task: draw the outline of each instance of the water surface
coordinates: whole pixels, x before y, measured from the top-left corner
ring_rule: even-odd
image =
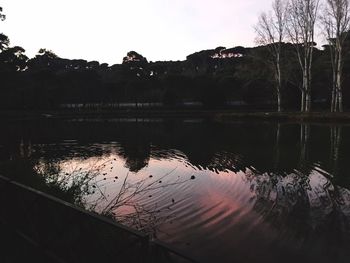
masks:
[[[174,119],[170,120],[154,119],[119,119],[115,120],[73,120],[67,121],[49,120],[14,122],[5,122],[0,132],[0,172],[5,175],[132,227],[148,233],[152,236],[174,246],[188,255],[202,262],[292,262],[296,260],[315,262],[346,262],[350,255],[350,179],[349,172],[350,126],[331,124],[310,124],[263,122],[216,123],[198,119]]]

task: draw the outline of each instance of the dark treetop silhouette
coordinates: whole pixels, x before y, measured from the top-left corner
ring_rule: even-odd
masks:
[[[7,36],[0,33],[0,109],[26,109],[101,108],[111,109],[127,107],[140,108],[151,107],[166,108],[186,108],[193,107],[210,109],[221,108],[232,108],[254,110],[263,109],[278,110],[310,110],[311,105],[303,106],[304,100],[301,99],[305,90],[303,79],[303,72],[300,68],[300,61],[294,53],[306,44],[295,42],[282,42],[282,38],[263,41],[263,45],[252,48],[238,47],[231,48],[219,47],[190,54],[184,61],[150,61],[135,51],[128,52],[121,64],[110,65],[96,61],[88,61],[81,59],[63,59],[50,50],[40,49],[35,58],[27,58],[24,48],[11,45]],[[329,41],[329,45],[324,45],[322,51],[313,44],[308,46],[312,51],[312,67],[308,74],[312,74],[312,93],[308,88],[307,93],[311,98],[312,108],[335,110],[334,71],[332,67],[334,50],[334,41]],[[346,33],[342,38],[341,85],[348,86],[349,58],[349,40]],[[343,89],[342,94],[342,103],[346,109],[350,103],[349,89]],[[278,71],[272,69],[271,64],[274,60],[276,47],[278,47]],[[276,94],[276,71],[278,76],[278,88]],[[283,1],[276,0],[274,8]],[[5,18],[0,8],[1,20]]]

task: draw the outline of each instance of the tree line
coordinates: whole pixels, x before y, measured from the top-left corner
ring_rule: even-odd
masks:
[[[250,48],[239,46],[231,48],[219,47],[190,54],[182,61],[151,61],[135,51],[128,52],[121,63],[112,65],[80,59],[69,59],[61,58],[52,51],[42,48],[33,59],[26,56],[25,49],[19,46],[12,46],[8,37],[0,32],[0,109],[49,109],[72,108],[120,108],[126,105],[134,107],[186,107],[215,109],[220,108],[230,108],[252,110],[299,110],[303,112],[321,109],[339,113],[350,106],[350,91],[345,88],[349,81],[349,0],[274,0],[271,11],[261,13],[255,26],[257,46]],[[323,39],[328,43],[319,48],[315,42],[316,28],[322,33]],[[6,20],[2,8],[0,8],[0,20]]]
[[[298,87],[301,93],[300,111],[305,112],[309,112],[311,108],[311,101],[314,60],[315,40],[315,26],[319,25],[328,44],[325,48],[329,54],[332,74],[331,83],[331,103],[330,110],[333,112],[343,111],[343,83],[344,57],[348,43],[346,42],[350,24],[349,9],[349,0],[273,0],[272,9],[269,13],[264,12],[260,15],[256,30],[258,36],[257,41],[268,47],[270,65],[273,72],[277,97],[278,111],[281,111],[281,90],[283,87],[283,79],[287,72],[283,72],[282,65],[285,62],[281,59],[282,51],[282,43],[286,40],[293,44],[294,51],[300,70],[299,82]]]

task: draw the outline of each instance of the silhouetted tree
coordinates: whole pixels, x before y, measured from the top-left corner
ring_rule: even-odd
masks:
[[[274,83],[270,81],[274,79],[274,74],[269,67],[266,67],[266,61],[270,53],[267,47],[262,46],[252,50],[245,56],[237,67],[234,77],[240,81],[242,99],[249,104],[263,104],[262,102],[271,101],[274,93],[272,88]]]
[[[331,55],[332,75],[332,84],[331,107],[331,112],[343,111],[343,97],[342,92],[343,72],[343,68],[344,60],[343,62],[345,41],[347,38],[348,32],[350,29],[350,8],[348,0],[327,0],[326,3],[322,18],[322,22],[327,39],[328,39],[330,55]]]
[[[135,62],[142,62],[147,63],[147,59],[138,53],[134,51],[129,51],[131,52],[128,52],[126,57],[123,58],[123,65],[124,63]]]
[[[13,47],[7,48],[0,53],[0,66],[2,71],[21,71],[27,68],[26,63],[28,59],[28,58],[25,54],[24,55],[25,51],[22,47],[17,46]]]
[[[0,34],[0,51],[3,51],[7,46],[8,48],[9,42],[9,40],[7,36],[1,33]],[[3,9],[4,8],[0,7],[0,21],[4,21],[6,17],[3,13]]]
[[[301,111],[309,112],[311,109],[311,91],[312,75],[313,53],[315,44],[314,40],[316,19],[318,18],[319,0],[291,0],[288,9],[288,30],[289,37],[295,48],[301,71],[302,71],[302,86],[300,87],[302,95],[301,107]]]
[[[6,20],[5,19],[6,17],[3,13],[3,9],[4,8],[0,7],[0,21]]]
[[[2,51],[6,49],[9,45],[10,43],[9,38],[5,35],[1,33],[0,34],[0,51]]]
[[[277,103],[279,113],[281,110],[281,100],[282,78],[281,60],[282,56],[282,45],[285,38],[286,33],[287,19],[287,10],[288,6],[286,0],[274,0],[272,7],[272,12],[268,14],[266,13],[262,13],[259,18],[259,21],[255,29],[258,35],[257,42],[261,44],[266,45],[271,55],[269,60],[272,66],[272,69],[274,73],[274,77],[276,84]]]
[[[288,109],[295,109],[300,106],[303,111],[309,111],[311,103],[311,79],[314,87],[312,96],[315,106],[319,107],[331,100],[329,89],[331,81],[331,65],[330,54],[335,54],[335,47],[332,42],[322,50],[316,49],[313,37],[319,0],[291,0],[288,10],[288,34],[292,43],[286,43],[283,39],[285,20],[285,0],[275,0],[272,13],[261,15],[258,29],[260,46],[249,48],[239,46],[228,48],[221,46],[212,49],[204,50],[188,55],[185,61],[166,61],[148,62],[144,56],[134,51],[128,52],[121,64],[112,65],[81,59],[68,59],[59,57],[53,51],[42,48],[35,57],[28,60],[22,47],[11,46],[7,35],[0,34],[0,78],[1,83],[0,96],[2,108],[25,108],[29,109],[66,108],[78,109],[85,108],[93,109],[121,107],[183,107],[204,107],[208,109],[231,107],[250,109],[273,109],[277,104],[277,109],[281,110],[282,106]],[[341,78],[347,86],[347,75],[350,69],[346,61],[350,58],[343,49],[343,73]],[[350,90],[344,90],[344,105],[349,104]],[[0,19],[5,19],[1,8]]]

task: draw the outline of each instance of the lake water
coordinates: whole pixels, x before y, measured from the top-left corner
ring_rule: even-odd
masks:
[[[266,122],[248,122],[218,123],[200,119],[171,119],[62,120],[48,120],[4,122],[0,131],[0,173],[93,211],[145,232],[175,247],[187,255],[201,262],[293,262],[297,261],[322,262],[348,262],[350,255],[350,126],[331,124],[309,124]]]

